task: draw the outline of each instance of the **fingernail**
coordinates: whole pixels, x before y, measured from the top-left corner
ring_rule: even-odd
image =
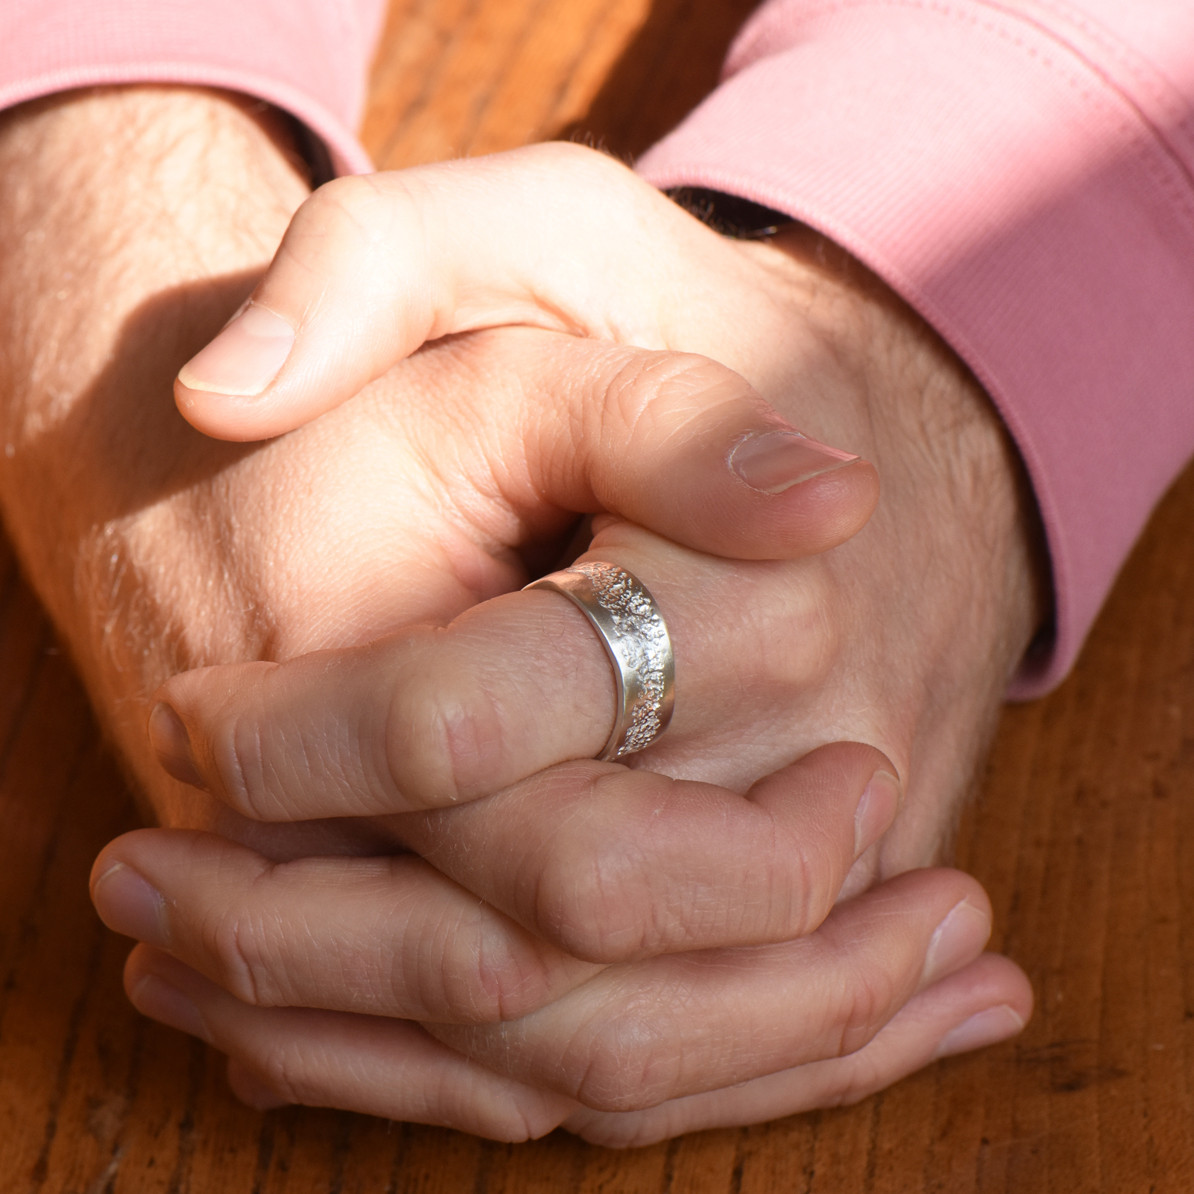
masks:
[[[1007,1005],[998,1005],[975,1014],[947,1034],[940,1042],[934,1054],[934,1059],[969,1051],[998,1043],[1016,1035],[1023,1030],[1025,1022],[1015,1010]]]
[[[858,460],[858,456],[825,446],[796,432],[771,431],[749,435],[737,443],[729,457],[729,465],[750,488],[770,494],[780,494],[795,485]]]
[[[242,312],[233,318],[215,338],[179,371],[178,380],[188,388],[220,394],[250,396],[260,394],[274,379],[290,354],[296,332],[282,317],[265,307],[250,302]]]
[[[136,871],[122,863],[117,862],[101,875],[92,888],[92,900],[101,919],[113,931],[160,948],[167,948],[170,934],[165,901],[161,893]]]
[[[952,909],[935,930],[927,950],[921,984],[927,985],[956,970],[979,954],[990,936],[990,920],[985,911],[976,907],[966,900],[962,900]]]
[[[153,974],[145,974],[137,983],[130,993],[130,999],[136,1009],[142,1014],[212,1044],[212,1037],[196,1004],[181,989]]]
[[[855,815],[855,859],[875,843],[892,823],[898,810],[901,797],[901,788],[897,777],[885,771],[878,771],[871,779],[861,796]]]
[[[148,732],[151,745],[158,757],[159,762],[170,775],[179,781],[205,791],[206,785],[194,762],[189,735],[182,720],[172,708],[163,702],[159,702],[154,707],[149,717]]]

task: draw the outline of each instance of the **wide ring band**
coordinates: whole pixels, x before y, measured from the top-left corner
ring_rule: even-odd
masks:
[[[613,760],[648,747],[664,730],[671,719],[674,703],[674,655],[665,622],[650,592],[627,570],[605,562],[583,562],[533,581],[526,589],[545,589],[563,594],[578,607],[595,630],[611,660],[616,686],[616,714],[613,728],[598,760]]]

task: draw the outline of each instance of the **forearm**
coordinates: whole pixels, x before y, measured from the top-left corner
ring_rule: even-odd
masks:
[[[1049,541],[1057,604],[1057,639],[1046,666],[1022,672],[1019,692],[1036,692],[1063,675],[1153,503],[1194,447],[1194,411],[1182,388],[1194,365],[1187,328],[1194,313],[1190,182],[1194,145],[1176,115],[1189,106],[1194,15],[1185,0],[1142,0],[1134,4],[985,2],[823,4],[810,0],[770,0],[739,39],[723,86],[641,165],[656,185],[707,187],[752,199],[817,227],[869,265],[938,329],[978,376],[1014,435],[1033,482]]]
[[[355,136],[365,96],[369,61],[387,9],[385,0],[217,0],[105,0],[101,5],[81,0],[10,0],[0,7],[0,111],[42,97],[91,86],[146,83],[207,87],[253,96],[292,114],[314,135],[338,172],[369,170],[368,158]]]
[[[216,483],[221,459],[174,412],[170,384],[178,365],[225,321],[266,263],[305,187],[283,137],[247,100],[198,91],[132,88],[66,96],[15,109],[0,124],[0,255],[6,284],[0,297],[0,407],[6,459],[0,472],[0,504],[26,570],[50,612],[122,750],[142,779],[152,774],[143,752],[145,696],[181,665],[243,652],[251,620],[231,599],[215,560],[194,553],[184,524],[202,517],[183,490]]]

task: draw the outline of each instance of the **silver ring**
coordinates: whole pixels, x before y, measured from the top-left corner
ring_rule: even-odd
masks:
[[[584,562],[545,576],[525,586],[527,590],[539,588],[557,592],[570,599],[584,614],[602,642],[611,661],[616,685],[616,714],[613,728],[598,760],[609,761],[646,748],[666,729],[674,707],[674,656],[666,625],[650,592],[629,571],[605,562]]]

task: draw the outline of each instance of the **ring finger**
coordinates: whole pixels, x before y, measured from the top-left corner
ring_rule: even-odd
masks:
[[[601,639],[578,607],[557,593],[536,590],[504,595],[468,610],[446,627],[415,627],[364,647],[306,655],[288,662],[228,665],[180,675],[166,685],[149,728],[162,763],[178,778],[204,788],[247,817],[267,821],[392,814],[453,805],[490,794],[561,761],[597,757],[610,738],[617,707],[615,676]],[[707,756],[732,741],[739,756],[766,721],[827,672],[836,646],[823,611],[828,597],[816,562],[732,562],[682,549],[623,523],[601,534],[585,561],[598,554],[635,574],[653,594],[664,616],[675,655],[678,698],[664,753],[643,756],[651,765]],[[787,759],[768,758],[751,779],[805,752],[809,745],[791,745]]]

